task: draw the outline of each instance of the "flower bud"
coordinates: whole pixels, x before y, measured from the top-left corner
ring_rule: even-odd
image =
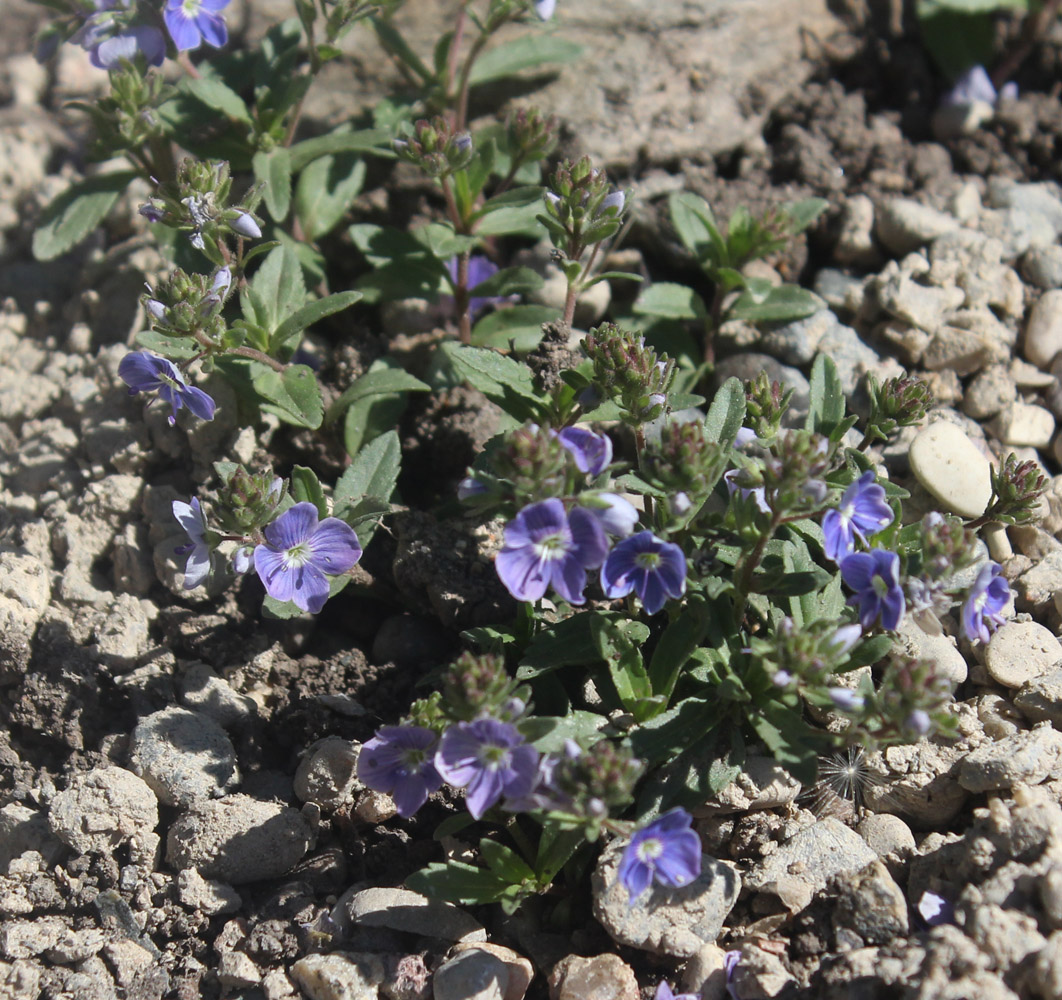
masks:
[[[241,212],[229,224],[231,229],[239,235],[248,238],[258,239],[262,236],[262,232],[260,228],[253,218],[247,212]]]

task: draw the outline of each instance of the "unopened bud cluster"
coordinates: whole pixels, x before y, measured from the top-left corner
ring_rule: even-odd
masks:
[[[286,492],[285,481],[269,472],[250,473],[242,467],[236,467],[227,477],[218,492],[215,507],[218,522],[225,531],[236,534],[248,535],[262,528],[275,519]]]
[[[150,318],[153,329],[168,336],[187,337],[200,334],[211,343],[219,346],[227,327],[220,314],[231,285],[231,272],[225,268],[220,269],[212,276],[188,273],[178,267],[168,279],[142,297],[141,302]]]
[[[750,641],[750,650],[753,656],[759,658],[767,676],[776,687],[783,688],[796,684],[803,689],[827,685],[835,674],[843,671],[850,658],[850,651],[861,636],[859,625],[838,626],[835,622],[820,620],[798,629],[791,618],[782,618],[772,638],[753,637]]]
[[[867,389],[870,400],[870,413],[865,434],[868,440],[886,440],[894,435],[900,428],[920,424],[933,400],[928,384],[921,379],[906,376],[890,378],[880,385],[872,375],[867,376]]]
[[[442,117],[435,117],[430,121],[422,119],[416,122],[410,135],[394,140],[393,147],[400,158],[417,165],[430,177],[442,179],[468,166],[474,155],[474,147],[471,135],[466,131],[455,131],[452,124]]]
[[[728,455],[718,442],[707,439],[703,421],[671,423],[662,426],[659,440],[647,443],[642,459],[642,472],[651,484],[671,494],[684,494],[697,499],[705,498],[716,484],[726,468]]]
[[[594,379],[605,395],[625,411],[624,418],[628,423],[639,424],[656,419],[664,413],[667,403],[667,395],[674,379],[675,365],[666,355],[658,357],[655,350],[646,345],[642,334],[625,330],[611,323],[606,323],[590,331],[582,344],[583,350],[593,363]]]
[[[493,465],[499,477],[510,484],[515,501],[521,506],[525,503],[565,495],[573,485],[577,471],[567,450],[563,447],[555,433],[534,424],[529,424],[510,433],[504,445],[496,452]]]
[[[767,440],[772,438],[779,432],[782,420],[795,390],[784,388],[778,381],[771,381],[766,372],[761,371],[755,379],[744,382],[746,397],[746,412],[745,423],[759,438]]]
[[[519,687],[509,676],[501,659],[492,655],[475,655],[465,652],[450,666],[443,680],[442,692],[446,712],[453,721],[468,721],[487,716],[506,722],[513,722],[522,715],[526,707],[528,692],[526,688]]]
[[[557,118],[551,115],[547,119],[535,108],[519,110],[510,116],[506,124],[506,130],[509,146],[513,156],[523,162],[532,162],[543,159],[557,146]]]
[[[593,168],[587,156],[575,162],[567,161],[560,164],[549,179],[545,199],[546,213],[537,217],[546,227],[555,245],[566,252],[570,259],[577,259],[584,249],[611,237],[619,230],[626,201],[623,191],[610,192],[608,179],[604,171]]]
[[[609,812],[625,806],[632,800],[635,785],[643,770],[642,763],[633,757],[627,748],[607,740],[600,740],[577,756],[564,757],[557,763],[553,781],[558,792],[571,803],[570,810],[592,821],[605,818]]]
[[[1028,524],[1037,520],[1037,510],[1040,498],[1047,486],[1047,480],[1036,462],[1029,460],[1021,461],[1012,453],[1007,455],[999,469],[991,471],[992,500],[981,520],[986,522],[991,521],[1008,524]]]

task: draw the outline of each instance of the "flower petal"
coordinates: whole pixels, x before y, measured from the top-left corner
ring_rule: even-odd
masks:
[[[210,568],[210,550],[206,545],[197,544],[193,549],[188,558],[185,566],[183,588],[192,589],[198,586],[209,576]]]
[[[118,368],[118,376],[136,392],[145,391],[153,391],[159,388],[161,384],[159,377],[160,371],[166,371],[166,366],[173,367],[170,363],[145,351],[139,351],[126,354],[120,362]]]
[[[294,591],[294,578],[283,553],[264,545],[257,545],[254,551],[254,567],[263,585],[270,597],[282,602],[291,601]]]
[[[178,51],[188,51],[198,48],[201,43],[201,35],[196,23],[185,15],[179,4],[175,7],[168,4],[163,16],[166,26]]]
[[[204,41],[213,47],[219,48],[225,45],[228,39],[227,26],[225,21],[221,16],[203,10],[196,19],[196,25],[202,35]]]
[[[316,506],[309,502],[300,502],[293,506],[264,529],[264,535],[269,546],[282,552],[304,543],[310,539],[318,525],[318,512]]]
[[[362,549],[356,534],[350,526],[340,519],[329,517],[320,522],[309,543],[312,563],[323,572],[330,575],[339,575],[351,569],[361,557]]]
[[[537,601],[543,597],[549,584],[549,579],[542,562],[536,555],[530,546],[500,550],[495,559],[495,569],[504,586],[515,599],[521,601]]]
[[[605,560],[609,546],[608,539],[600,520],[584,508],[575,508],[568,519],[574,546],[573,555],[584,568],[591,569],[599,567]]]
[[[196,416],[205,421],[209,421],[213,419],[216,407],[215,401],[204,391],[193,386],[190,386],[178,392],[185,406]]]
[[[328,578],[315,566],[311,562],[301,566],[293,567],[290,571],[293,575],[293,593],[291,598],[300,609],[315,614],[321,611],[328,598],[330,587]]]

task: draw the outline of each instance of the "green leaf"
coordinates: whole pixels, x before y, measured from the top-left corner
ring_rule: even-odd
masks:
[[[319,385],[312,369],[305,365],[288,365],[282,374],[262,363],[252,361],[252,384],[263,401],[262,408],[275,414],[292,425],[315,429],[320,426],[323,418],[323,405]]]
[[[135,171],[125,170],[100,174],[75,183],[55,197],[43,211],[38,227],[34,233],[32,247],[35,259],[41,261],[52,260],[78,244],[96,228],[111,209],[123,191],[138,175]]]
[[[780,322],[803,318],[821,310],[826,306],[823,300],[813,292],[794,285],[784,285],[771,288],[768,294],[759,302],[751,292],[744,292],[728,310],[728,319],[741,319],[751,322]]]
[[[923,43],[945,76],[955,80],[965,71],[974,65],[990,65],[994,57],[995,20],[989,12],[948,9],[942,4],[927,5],[919,17]]]
[[[518,728],[522,735],[541,753],[558,753],[563,750],[566,740],[570,739],[586,747],[602,737],[601,731],[608,723],[608,719],[598,713],[575,709],[564,716],[529,716],[520,721]]]
[[[790,222],[790,232],[795,233],[801,232],[814,222],[826,209],[829,204],[825,199],[817,198],[809,198],[784,205],[784,211]]]
[[[243,99],[226,84],[216,77],[201,76],[197,78],[184,77],[179,85],[179,89],[189,94],[207,106],[234,120],[250,126],[254,123]]]
[[[404,392],[367,396],[352,404],[345,413],[343,423],[343,437],[344,447],[348,456],[354,456],[370,441],[397,426],[407,406],[407,397]],[[370,372],[378,367],[387,367],[380,358],[370,369]]]
[[[709,265],[716,267],[726,266],[729,262],[727,247],[709,205],[700,197],[689,192],[674,192],[669,197],[669,208],[672,222],[682,242],[706,270]]]
[[[761,738],[777,761],[797,779],[808,786],[816,781],[818,752],[823,748],[824,741],[815,735],[799,713],[777,701],[769,701],[747,716],[757,735]]]
[[[383,48],[401,61],[427,84],[434,82],[433,74],[408,44],[398,30],[389,20],[375,16],[369,18]]]
[[[746,413],[746,397],[744,387],[740,379],[731,376],[719,389],[714,396],[705,419],[705,432],[707,439],[717,441],[724,449],[732,446],[744,421]]]
[[[455,861],[444,863],[433,863],[407,877],[405,883],[408,888],[430,898],[463,905],[472,905],[496,902],[513,886],[510,881],[489,870]]]
[[[313,241],[327,234],[340,222],[363,187],[366,171],[365,162],[351,154],[340,156],[323,156],[311,162],[300,174],[295,193],[296,212],[306,239]]]
[[[339,131],[299,142],[290,147],[290,159],[292,172],[297,173],[305,168],[313,161],[325,156],[354,153],[374,153],[394,156],[387,146],[392,138],[390,132],[382,129],[368,129],[359,131]]]
[[[272,250],[254,275],[245,291],[241,293],[241,305],[245,318],[268,331],[275,331],[286,318],[293,314],[305,304],[306,292],[299,261],[293,249],[285,245]]]
[[[392,430],[372,441],[361,450],[337,482],[333,494],[334,516],[345,518],[345,513],[364,497],[369,496],[389,501],[394,491],[401,465],[401,447],[397,432]]]
[[[542,210],[541,199],[529,203],[503,206],[492,210],[480,218],[475,228],[476,235],[480,237],[506,235],[525,235],[537,237],[545,235],[545,229],[538,218]]]
[[[413,391],[422,392],[431,390],[429,386],[400,368],[382,367],[366,372],[352,383],[329,407],[324,422],[330,423],[343,413],[345,409],[360,400],[371,396]]]
[[[543,334],[542,325],[558,319],[558,311],[553,307],[534,305],[517,305],[498,309],[486,315],[475,324],[472,331],[472,342],[474,346],[508,349],[511,343],[515,353],[523,354],[534,349],[540,342]]]
[[[531,268],[521,266],[500,269],[488,278],[469,290],[472,297],[490,297],[529,293],[543,287],[543,278]]]
[[[291,473],[291,494],[295,502],[311,502],[316,507],[320,518],[325,518],[329,515],[328,506],[323,489],[315,473],[307,467],[295,465]]]
[[[268,152],[257,152],[252,159],[253,170],[256,181],[262,185],[265,204],[272,218],[278,222],[282,222],[289,212],[291,200],[291,182],[292,174],[288,148],[280,146]]]
[[[191,337],[175,337],[167,336],[152,330],[141,331],[135,336],[138,344],[156,353],[173,360],[184,360],[195,356],[200,350],[199,346]]]
[[[657,282],[642,291],[633,305],[633,312],[638,315],[650,315],[679,320],[703,320],[707,314],[704,302],[696,292],[684,285],[666,282]]]
[[[551,63],[564,63],[573,61],[581,55],[583,50],[581,46],[563,37],[538,33],[522,35],[498,45],[479,56],[473,66],[469,79],[472,86],[512,76],[519,71]]]
[[[665,708],[688,661],[707,633],[709,624],[709,606],[701,596],[691,594],[678,618],[671,622],[661,636],[653,653],[648,669],[651,690],[653,694],[661,697],[661,708]]]
[[[865,639],[852,649],[842,672],[846,672],[863,666],[875,664],[889,654],[893,646],[894,641],[891,635],[883,634]]]
[[[650,716],[658,703],[650,703],[653,692],[641,655],[640,647],[648,638],[650,629],[641,622],[593,617],[591,621],[591,628],[599,657],[606,662],[617,693],[624,708],[632,713],[637,721]]]
[[[518,884],[524,881],[535,881],[535,873],[525,861],[511,849],[487,838],[483,838],[479,843],[479,851],[488,868],[500,877],[512,884]]]
[[[538,633],[525,651],[516,673],[517,680],[529,680],[563,667],[577,665],[588,665],[600,662],[602,658],[598,646],[596,621],[600,620],[606,623],[620,623],[628,621],[627,617],[614,612],[587,611],[545,626]]]
[[[514,418],[521,421],[539,416],[543,405],[535,390],[531,372],[525,365],[491,350],[462,345],[445,341],[439,348],[457,378],[468,382],[501,407]]]
[[[835,427],[845,419],[846,411],[846,401],[842,384],[835,363],[828,355],[820,353],[815,359],[811,373],[809,410],[806,420],[807,429],[829,437]]]
[[[270,339],[270,354],[277,354],[289,346],[289,342],[295,338],[306,329],[322,319],[345,309],[362,299],[362,293],[355,291],[347,291],[333,294],[306,304],[288,316],[275,329]]]

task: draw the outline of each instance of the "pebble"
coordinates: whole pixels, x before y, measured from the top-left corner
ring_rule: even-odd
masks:
[[[1041,369],[1048,369],[1052,361],[1062,348],[1062,290],[1051,290],[1044,292],[1032,307],[1026,326],[1023,349],[1026,360]]]
[[[455,942],[462,941],[474,942],[486,940],[486,931],[472,916],[450,903],[431,899],[409,890],[395,888],[376,887],[358,891],[349,900],[347,910],[351,923],[373,927],[380,927],[411,933],[438,940]]]
[[[988,430],[1005,444],[1012,446],[1023,446],[1043,448],[1050,444],[1055,430],[1055,419],[1050,411],[1040,406],[1016,401],[998,415],[988,425]]]
[[[1038,288],[1045,290],[1062,288],[1062,246],[1055,244],[1049,246],[1032,248],[1023,257],[1021,263],[1021,272],[1026,281]]]
[[[944,634],[933,635],[926,632],[908,615],[902,620],[898,629],[901,644],[907,647],[908,655],[928,661],[933,664],[936,676],[945,678],[954,687],[966,681],[968,674],[968,667],[965,658],[955,645],[955,640]]]
[[[471,943],[460,942],[454,945],[452,951],[455,955],[468,950],[477,950],[488,952],[505,964],[508,976],[508,986],[503,995],[503,1000],[522,1000],[534,976],[534,968],[529,960],[511,949],[501,945],[489,942]]]
[[[948,421],[941,420],[928,425],[919,432],[911,444],[909,455],[910,466],[919,483],[941,503],[946,510],[964,517],[976,517],[983,513],[991,498],[990,464],[988,460],[961,429]]]
[[[550,1000],[640,1000],[639,987],[633,971],[619,956],[612,954],[603,954],[591,958],[569,955],[554,966],[548,978]]]
[[[172,823],[167,840],[166,860],[176,871],[194,867],[204,876],[237,885],[280,876],[289,870],[311,848],[314,833],[299,811],[276,803],[259,801],[237,793],[220,799],[199,801]]]
[[[988,674],[998,683],[1007,688],[1019,688],[1049,671],[1062,660],[1062,647],[1054,633],[1042,625],[1031,621],[1021,622],[1007,622],[994,633],[985,651],[985,664]]]
[[[1019,257],[1031,248],[1051,245],[1055,239],[1054,227],[1042,216],[1018,207],[999,210],[987,209],[982,212],[979,221],[979,227],[985,235],[999,239],[1004,246],[1003,255],[1005,259],[1012,260]]]
[[[67,788],[52,799],[48,814],[48,822],[53,834],[77,852],[111,854],[123,843],[130,840],[145,844],[154,838],[153,832],[158,823],[158,805],[155,794],[145,782],[129,771],[116,767],[103,767],[72,777]]]
[[[878,206],[875,221],[876,234],[881,243],[895,255],[902,256],[920,248],[935,238],[960,227],[958,221],[952,216],[910,199],[894,198],[886,201]]]
[[[473,948],[458,954],[444,962],[435,972],[432,982],[434,1000],[504,1000],[509,984],[508,968],[499,958],[487,951]]]
[[[965,757],[959,770],[959,782],[963,788],[975,793],[1013,788],[1015,784],[1036,785],[1047,779],[1062,776],[1062,734],[1046,723],[1040,723],[1033,729],[978,748]]]
[[[31,850],[40,853],[49,867],[58,862],[67,849],[51,832],[47,815],[43,812],[12,802],[0,808],[0,875],[8,873],[10,864],[26,852]]]
[[[715,941],[741,890],[741,878],[735,865],[703,855],[701,874],[691,883],[675,890],[653,884],[642,898],[632,901],[627,890],[618,880],[617,875],[623,844],[617,841],[612,843],[602,854],[591,878],[594,916],[617,943],[658,954],[688,959],[705,944]]]
[[[384,963],[376,955],[360,953],[334,952],[329,954],[311,954],[300,959],[291,966],[290,975],[308,1000],[377,1000],[379,986],[385,979]]]
[[[356,768],[361,745],[338,737],[327,737],[313,744],[299,763],[293,782],[294,791],[299,800],[305,802],[311,801],[326,809],[335,809],[352,798],[357,783]]]
[[[838,879],[838,896],[831,913],[839,950],[869,944],[886,944],[894,939],[906,936],[909,930],[907,899],[881,860],[875,860],[859,872]]]
[[[227,681],[216,674],[209,665],[196,661],[185,668],[180,680],[181,701],[187,707],[213,719],[220,726],[227,729],[247,723],[254,715],[258,707],[253,699],[236,691]]]
[[[225,732],[215,720],[204,714],[177,707],[170,707],[143,718],[135,728],[130,742],[130,757],[135,769],[152,788],[162,803],[184,808],[223,795],[238,785],[239,781],[235,751]]]
[[[968,416],[977,420],[985,420],[999,413],[1016,399],[1017,389],[1014,380],[1006,367],[1002,365],[992,365],[978,373],[967,386],[962,400],[962,410]]]
[[[1020,183],[1004,177],[993,177],[988,181],[987,192],[987,203],[994,208],[1018,208],[1041,217],[1050,225],[1056,235],[1062,235],[1062,204],[1055,185],[1043,183]]]
[[[205,879],[195,868],[188,868],[179,872],[177,878],[178,898],[182,905],[210,916],[225,913],[235,912],[241,907],[241,897],[233,887],[223,882]]]
[[[795,800],[802,788],[802,784],[772,758],[754,754],[747,757],[741,771],[734,780],[709,803],[706,811],[712,814],[722,813],[756,811],[781,807]]]
[[[247,954],[237,951],[224,951],[219,956],[216,972],[219,983],[222,987],[223,992],[227,993],[252,987],[261,982],[261,971],[256,964]]]
[[[867,195],[854,195],[845,199],[841,210],[838,237],[834,250],[834,259],[842,265],[870,268],[881,263],[881,253],[873,238],[875,211],[873,202]]]
[[[1054,669],[1038,676],[1028,682],[1014,695],[1013,703],[1026,719],[1034,722],[1049,721],[1062,730],[1062,669]]]
[[[682,970],[681,985],[681,992],[695,994],[702,1000],[724,1000],[728,996],[727,989],[725,962],[726,951],[716,944],[706,944],[686,963]]]
[[[884,813],[868,815],[857,825],[856,830],[874,852],[881,858],[897,857],[901,859],[908,857],[916,851],[916,841],[910,828],[900,817]]]

